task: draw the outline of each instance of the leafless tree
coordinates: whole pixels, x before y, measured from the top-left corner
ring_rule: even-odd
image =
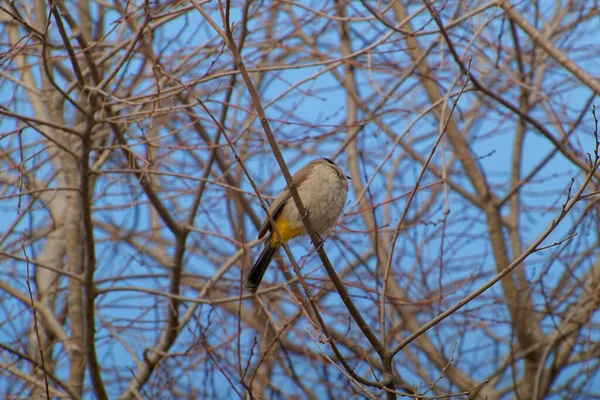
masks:
[[[538,400],[599,398],[600,331],[599,156],[597,97],[600,91],[599,4],[585,0],[536,1],[494,0],[224,1],[21,0],[0,3],[0,349],[0,394],[2,398],[192,399],[453,398]],[[309,237],[295,239],[280,253],[256,296],[243,291],[243,279],[263,246],[255,237],[270,200],[291,181],[290,174],[315,157],[332,157],[352,177],[348,204],[337,228],[322,242],[308,225]]]

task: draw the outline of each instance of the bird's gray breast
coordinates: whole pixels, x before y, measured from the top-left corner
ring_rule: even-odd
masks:
[[[337,173],[331,168],[319,168],[312,171],[310,177],[300,186],[299,193],[304,205],[308,210],[312,227],[322,236],[327,234],[336,224],[341,214],[346,203],[348,188],[345,178],[340,178]]]

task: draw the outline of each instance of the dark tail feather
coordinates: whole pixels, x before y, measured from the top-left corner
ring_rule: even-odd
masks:
[[[267,269],[279,247],[280,246],[272,247],[272,236],[265,244],[264,248],[257,260],[253,266],[247,277],[245,288],[251,293],[255,293],[262,280]]]

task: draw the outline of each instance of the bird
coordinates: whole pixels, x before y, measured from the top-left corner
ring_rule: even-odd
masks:
[[[347,175],[331,160],[327,158],[320,158],[311,161],[293,175],[292,179],[304,206],[307,211],[312,228],[322,237],[328,234],[336,225],[345,205],[349,188],[347,179],[352,179]],[[269,208],[269,213],[274,221],[280,236],[275,233],[270,218],[266,217],[258,233],[258,240],[268,234],[263,249],[246,278],[245,288],[251,293],[256,292],[268,267],[281,245],[296,237],[307,233],[295,203],[288,188],[282,191]]]

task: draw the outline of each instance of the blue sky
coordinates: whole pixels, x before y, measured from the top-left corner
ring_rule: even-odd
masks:
[[[482,214],[473,210],[455,193],[450,193],[448,227],[443,241],[438,223],[446,206],[441,197],[423,222],[405,229],[396,247],[394,263],[399,277],[410,280],[409,291],[414,302],[429,301],[442,285],[446,291],[438,307],[443,310],[492,276],[495,269]],[[291,86],[320,72],[323,66],[302,67],[305,53],[299,52],[297,59],[289,58],[285,61],[298,67],[265,74],[261,97],[273,129],[293,172],[311,158],[332,155],[345,139],[346,94],[332,73],[324,73],[287,93]],[[497,194],[506,193],[516,119],[498,106],[486,107],[487,117],[469,126],[467,114],[477,98],[475,94],[464,93],[455,112],[460,128],[465,128],[472,150]],[[432,330],[431,338],[448,355],[454,342],[466,341],[455,355],[460,366],[478,366],[470,373],[482,380],[497,367],[494,363],[486,364],[491,338],[480,331],[461,332],[453,324],[481,309],[475,319],[494,325],[497,334],[508,335],[506,308],[493,304],[503,294],[499,285]],[[100,317],[124,330],[120,333],[139,358],[156,339],[163,324],[154,321],[163,315],[167,303],[162,299],[159,309],[147,311],[156,300],[148,294],[125,291],[99,296]],[[524,246],[533,240],[555,218],[572,177],[580,184],[582,173],[559,154],[537,176],[545,178],[528,185],[522,198],[529,215],[521,220]],[[131,278],[117,283],[108,280],[100,285],[101,290],[112,285],[135,286],[164,290],[167,282],[164,266],[123,243],[114,244],[107,233],[98,228],[96,254],[101,258],[96,279],[108,279],[130,274]],[[124,178],[115,171],[99,182],[95,195],[99,198],[94,218],[107,223],[115,223],[124,232],[139,233],[150,228],[146,200],[134,176]],[[153,51],[162,57],[207,43],[219,48],[212,31],[196,12],[190,12],[156,32]],[[209,156],[204,143],[187,127],[188,119],[176,116],[157,132],[165,136],[159,162],[161,170],[197,178],[203,174],[189,152],[167,148],[178,143],[167,135],[178,128],[187,145],[194,147],[194,155],[205,162]],[[173,351],[202,353],[202,348],[189,347],[189,336],[206,334],[210,345],[223,346],[217,353],[224,357],[238,345],[225,340],[235,333],[225,328],[234,317],[218,308],[201,306],[184,339],[177,343]],[[187,271],[210,277],[218,266],[209,257],[227,257],[237,252],[237,245],[221,237],[192,233],[188,240]],[[403,97],[395,95],[387,105],[382,120],[398,134],[403,133],[420,112],[430,105],[419,86]],[[194,226],[233,237],[221,186],[209,185]],[[387,154],[393,141],[372,122],[367,123],[357,140],[368,161],[362,165],[363,182],[370,180],[383,155]],[[271,179],[278,166],[266,145],[247,155],[246,163],[263,194],[275,195],[285,186],[282,178]],[[355,259],[343,246],[360,253],[370,245],[365,236],[338,228],[337,239],[328,241],[326,248],[335,266]],[[180,221],[186,218],[198,180],[164,176],[156,179],[170,191],[186,190],[186,194],[170,198],[166,203]],[[570,85],[547,102],[572,119],[589,99],[590,92],[578,85]],[[258,120],[247,128],[245,111],[231,110],[228,133],[239,140],[239,145],[265,142]],[[32,145],[41,138],[31,129],[23,130],[22,143],[33,144],[23,152],[27,167],[48,180],[52,176],[41,144]],[[118,364],[124,372],[135,363],[106,330],[99,332],[98,340],[101,362]],[[15,329],[0,330],[0,341],[12,343],[32,317],[8,298],[0,309],[0,320],[14,319]],[[522,175],[526,175],[552,148],[548,141],[532,130],[526,135]],[[435,139],[437,120],[430,114],[413,125],[406,138],[420,140],[413,146],[427,154]],[[396,173],[396,196],[409,192],[421,167],[406,158],[395,173],[390,160],[382,167],[383,174]],[[308,240],[298,240],[290,247],[306,271],[316,270],[310,278],[325,278]],[[194,88],[217,116],[228,78],[222,78]],[[201,52],[195,57],[200,66],[177,77],[186,82],[232,63],[226,55],[203,61]],[[581,154],[590,148],[592,119],[588,112],[572,141]],[[399,34],[377,49],[386,52],[378,61],[407,59]],[[437,47],[429,61],[441,76],[456,76],[457,68]],[[334,294],[325,299],[325,309],[334,310],[327,320],[341,330],[348,328],[339,323],[348,315]],[[532,256],[525,265],[528,279],[537,279],[554,248]],[[382,34],[355,23],[353,49],[362,48]],[[16,232],[29,232],[30,227],[44,225],[48,214],[41,206],[21,221]],[[152,380],[161,383],[178,374],[177,366],[194,363],[184,357],[164,365]],[[27,104],[9,105],[15,90],[14,84],[2,79],[0,103],[28,115]],[[596,238],[592,229],[565,244],[567,252],[590,246]],[[368,74],[362,73],[359,78],[360,93],[378,103],[378,92]],[[249,69],[260,51],[260,35],[247,42],[243,53]],[[1,217],[13,222],[17,215],[18,198],[13,197],[0,205]],[[143,120],[128,126],[130,137],[140,139],[157,121]],[[352,230],[365,229],[354,208],[349,206],[342,222]],[[358,306],[365,310],[378,304],[378,298],[352,289]],[[405,205],[406,195],[389,206],[391,229],[397,223]],[[244,363],[249,356],[255,332],[245,326],[241,344]],[[24,291],[23,263],[12,265],[10,283]],[[221,375],[214,375],[214,398],[232,396]],[[338,35],[334,29],[314,36],[322,46],[337,45]],[[385,200],[382,179],[375,177],[370,199],[376,204]],[[546,77],[544,87],[563,86],[568,74],[564,73]],[[389,89],[394,73],[375,75],[374,82],[382,89]],[[557,229],[547,240],[549,244],[570,234],[568,222]],[[432,188],[416,195],[409,217],[427,200]],[[282,274],[277,266],[267,272],[265,282],[282,282]],[[565,266],[543,276],[544,283],[554,286]],[[484,58],[473,60],[473,73],[481,75],[489,66]],[[576,60],[589,72],[597,68],[598,58]],[[0,119],[0,132],[15,130],[15,119]],[[1,149],[16,148],[16,135],[0,139]],[[518,89],[510,86],[501,94],[516,105]],[[319,377],[320,372],[298,362],[305,378]],[[248,105],[247,90],[239,83],[233,98],[242,97],[242,104]],[[425,322],[435,315],[433,308],[418,310],[420,321]],[[398,370],[408,382],[418,384],[419,378],[402,367]],[[473,191],[465,176],[455,172],[451,176],[469,191]],[[245,240],[254,240],[257,231],[246,220]],[[125,75],[129,80],[140,65],[135,61],[127,66]],[[490,24],[490,39],[500,30],[500,20]],[[427,173],[421,186],[435,183],[439,178]],[[226,279],[239,280],[239,267],[227,273]],[[264,214],[256,198],[252,198],[253,208],[261,218]],[[376,208],[377,221],[384,221],[386,207]],[[43,241],[28,249],[31,257],[40,252]],[[501,359],[509,347],[500,344],[495,361]],[[116,14],[105,13],[106,25],[116,23]],[[307,31],[319,32],[323,24],[306,24]],[[137,94],[155,90],[151,79]],[[199,106],[193,110],[205,123],[208,119]],[[444,268],[437,268],[441,249],[445,255]],[[544,120],[547,114],[539,107],[532,113]],[[252,191],[247,179],[241,176],[241,188]],[[453,157],[447,141],[443,143],[448,161]],[[189,378],[179,377],[178,384],[193,386]],[[542,121],[558,136],[554,121]],[[107,169],[119,169],[119,159],[107,164]],[[297,340],[315,349],[309,336]],[[131,320],[136,320],[141,329],[127,329]],[[439,167],[442,162],[439,150],[432,162]],[[109,391],[115,396],[123,389],[114,384]],[[402,86],[402,90],[418,82],[413,77]],[[494,60],[493,50],[477,49]],[[335,160],[346,169],[345,154]],[[130,208],[130,202],[145,203],[137,210]],[[396,148],[393,158],[405,156],[401,148]],[[348,205],[355,204],[355,193],[350,191]],[[204,365],[193,365],[201,371],[211,365],[207,359]],[[361,341],[355,325],[350,335]],[[415,241],[427,244],[418,253]],[[417,27],[426,23],[424,17],[414,21]],[[281,33],[289,28],[282,16]],[[426,46],[432,36],[418,38]],[[181,293],[192,297],[196,292],[190,289]],[[3,172],[16,176],[17,171],[8,171],[2,166]],[[533,298],[536,305],[542,305],[542,298]],[[66,369],[58,369],[59,375],[66,376]],[[163,247],[172,256],[173,247]],[[117,36],[118,28],[106,40]],[[143,154],[142,146],[132,147]],[[455,283],[476,275],[465,283]],[[357,60],[367,63],[365,55]],[[156,245],[147,237],[148,246]],[[298,8],[299,15],[309,15]],[[0,379],[0,386],[10,382]],[[238,21],[239,12],[231,17]],[[435,29],[430,23],[424,29]]]

